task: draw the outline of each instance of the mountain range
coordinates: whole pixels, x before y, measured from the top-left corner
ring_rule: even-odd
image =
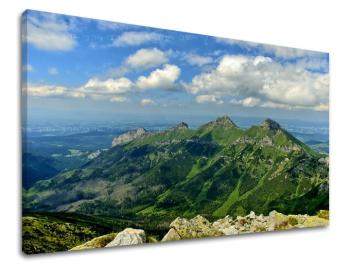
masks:
[[[149,132],[144,129],[136,129],[116,137],[111,148],[103,152],[80,168],[61,172],[51,178],[39,181],[23,192],[23,210],[30,212],[71,212],[89,215],[100,215],[117,217],[154,218],[170,221],[179,216],[190,218],[200,214],[212,219],[227,216],[247,215],[250,211],[267,215],[272,210],[290,214],[306,213],[313,214],[322,209],[328,209],[328,194],[329,174],[328,157],[313,150],[290,134],[275,121],[267,119],[260,124],[246,129],[239,128],[227,115],[216,119],[195,129],[190,128],[183,122],[169,129],[159,132]]]

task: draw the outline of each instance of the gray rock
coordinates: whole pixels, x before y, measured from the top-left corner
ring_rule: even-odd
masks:
[[[107,244],[105,247],[110,247],[119,246],[132,245],[141,244],[146,242],[146,236],[144,230],[139,229],[127,228],[126,229],[119,233],[117,235],[114,240]]]
[[[262,122],[261,127],[274,131],[278,131],[277,130],[281,129],[281,127],[277,122],[270,119],[266,119]]]
[[[222,230],[231,226],[234,224],[232,217],[228,216],[225,217],[216,221],[212,224],[214,228],[218,230]]]
[[[133,140],[141,138],[150,134],[143,128],[138,128],[138,129],[130,131],[120,135],[119,136],[114,138],[112,142],[112,147],[119,145],[124,144]]]
[[[329,166],[329,157],[323,157],[319,159],[318,162],[325,164],[328,166]]]
[[[235,235],[239,234],[239,230],[236,230],[238,229],[234,226],[229,226],[231,227],[228,227],[220,229],[220,231],[224,233],[224,235]]]
[[[170,228],[174,229],[180,237],[181,239],[185,239],[200,238],[204,237],[221,236],[225,234],[213,227],[211,223],[205,218],[199,215],[197,215],[197,216],[189,220],[184,218],[177,218],[170,224]]]
[[[250,219],[255,219],[256,217],[256,215],[255,214],[252,210],[248,216]]]
[[[163,237],[162,242],[168,241],[172,241],[179,240],[182,238],[180,236],[174,228],[171,228],[165,236]]]

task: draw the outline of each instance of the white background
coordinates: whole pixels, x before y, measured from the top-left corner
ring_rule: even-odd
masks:
[[[349,262],[350,192],[349,154],[350,120],[349,86],[350,70],[349,42],[350,30],[350,8],[346,6],[347,1],[301,1],[297,0],[287,1],[274,0],[254,1],[249,0],[241,1],[177,1],[129,0],[125,1],[85,0],[36,1],[30,0],[16,2],[12,1],[2,1],[1,14],[0,65],[1,149],[0,153],[1,171],[1,211],[0,258],[2,265],[27,263],[29,265],[117,265],[125,264],[186,265],[235,265],[239,264],[249,265],[254,263],[274,265],[319,265],[337,263],[343,266]],[[307,230],[205,240],[189,241],[159,245],[149,245],[133,248],[124,248],[87,252],[68,253],[27,257],[20,253],[20,205],[19,164],[20,160],[19,127],[19,40],[19,15],[27,8],[60,13],[164,28],[212,35],[330,52],[331,66],[331,113],[331,225],[326,229]]]

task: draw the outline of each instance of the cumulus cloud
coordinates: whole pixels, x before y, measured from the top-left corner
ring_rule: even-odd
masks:
[[[111,100],[109,101],[114,102],[126,102],[128,99],[126,97],[122,96],[115,96],[109,99]]]
[[[218,96],[233,96],[238,99],[245,99],[236,101],[245,106],[278,106],[282,108],[303,108],[316,110],[316,106],[324,106],[328,104],[328,95],[329,79],[328,74],[315,73],[311,72],[306,69],[302,69],[297,65],[279,63],[268,57],[258,56],[257,57],[230,55],[226,55],[220,61],[218,65],[214,70],[194,76],[191,83],[185,85],[186,90],[193,94],[206,94]]]
[[[213,58],[208,56],[203,56],[191,53],[188,53],[184,55],[184,59],[191,65],[193,66],[197,66],[201,67],[205,65],[209,64],[213,62]]]
[[[39,49],[51,51],[68,51],[73,49],[77,44],[75,37],[72,33],[72,31],[75,25],[72,20],[63,20],[60,16],[52,14],[41,14],[40,16],[36,16],[30,15],[26,16],[26,25],[23,37],[23,40],[31,44]]]
[[[140,76],[137,80],[136,84],[138,88],[142,90],[149,89],[174,89],[176,85],[175,86],[175,81],[177,80],[180,75],[181,71],[179,67],[175,65],[165,64],[163,68],[161,69],[157,69],[151,72],[149,76]]]
[[[52,67],[51,66],[48,70],[48,73],[51,75],[57,75],[59,73],[57,69],[58,68]]]
[[[156,104],[155,101],[154,101],[151,99],[145,98],[147,99],[142,99],[140,102],[141,105],[144,106],[151,106]]]
[[[257,106],[261,104],[261,100],[257,98],[251,97],[247,97],[247,98],[240,100],[239,103],[246,107],[253,107]]]
[[[117,94],[119,94],[126,93],[132,89],[133,83],[128,79],[124,77],[116,79],[111,78],[105,80],[101,80],[98,78],[93,78],[89,80],[82,86],[77,90],[88,94],[104,95]]]
[[[223,104],[223,101],[218,97],[214,95],[200,95],[196,96],[195,100],[196,102],[201,104],[210,103]]]
[[[168,62],[168,57],[166,53],[156,48],[152,48],[148,49],[141,49],[137,51],[133,54],[128,57],[125,61],[126,65],[132,68],[138,68],[145,69],[155,67],[165,63]]]
[[[117,47],[124,46],[136,46],[147,43],[155,42],[159,41],[163,39],[163,35],[162,35],[158,33],[145,31],[126,31],[128,32],[124,32],[120,35],[114,39],[112,45]]]
[[[75,90],[70,90],[63,86],[47,85],[28,85],[21,90],[28,95],[39,97],[58,97],[79,98],[84,98],[87,96],[83,92]]]

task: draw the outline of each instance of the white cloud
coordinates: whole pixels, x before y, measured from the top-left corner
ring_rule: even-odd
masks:
[[[27,85],[29,86],[22,88],[23,92],[27,94],[27,95],[39,97],[60,97],[79,98],[85,98],[85,93],[79,91],[73,90],[69,90],[65,87],[64,86],[44,85]]]
[[[124,77],[117,79],[112,79],[112,78],[105,80],[101,80],[97,78],[93,78],[91,79],[85,84],[78,89],[80,91],[89,94],[103,95],[116,94],[121,94],[130,91],[133,85],[133,83],[128,79]]]
[[[95,100],[108,100],[108,99],[112,102],[123,102],[128,101],[126,97],[119,95],[130,91],[134,85],[129,79],[122,77],[124,78],[114,79],[101,80],[97,78],[93,78],[89,80],[83,85],[77,88],[71,88],[69,89],[63,86],[49,85],[29,85],[23,88],[23,92],[30,96],[43,97],[57,97],[80,98],[86,98],[88,97]]]
[[[29,64],[25,65],[24,66],[23,64],[22,71],[27,72],[33,72],[34,70],[33,66]]]
[[[77,44],[74,36],[71,32],[74,26],[70,20],[62,20],[59,16],[51,14],[50,15],[46,14],[47,15],[33,16],[27,16],[26,25],[23,37],[24,41],[25,41],[33,45],[39,49],[51,51],[68,51],[73,49]]]
[[[123,33],[113,40],[113,46],[118,46],[116,47],[123,46],[135,46],[140,45],[146,43],[155,42],[159,41],[163,39],[163,35],[162,35],[158,33],[145,31],[129,31]]]
[[[111,100],[109,101],[114,102],[126,102],[128,99],[126,97],[122,96],[115,96],[109,99]]]
[[[157,104],[155,103],[156,102],[151,99],[149,99],[145,98],[147,99],[142,99],[140,102],[141,105],[144,106],[149,106]]]
[[[231,55],[226,55],[221,60],[216,68],[212,71],[194,76],[190,84],[185,84],[185,88],[191,93],[196,94],[205,94],[219,96],[232,96],[247,99],[239,103],[247,106],[256,105],[268,107],[272,105],[287,108],[299,108],[314,109],[318,106],[323,106],[328,104],[328,96],[329,78],[328,74],[314,73],[302,68],[298,65],[287,64],[283,65],[267,57],[258,56],[256,57]]]
[[[52,67],[51,66],[48,70],[48,73],[51,75],[57,75],[59,73],[57,69],[58,68]]]
[[[261,104],[261,100],[257,98],[252,97],[248,97],[244,99],[239,101],[239,103],[246,107],[253,107],[257,106]]]
[[[214,95],[198,95],[200,96],[196,96],[195,100],[196,102],[201,104],[210,103],[223,104],[223,101],[218,97]]]
[[[203,66],[209,64],[213,62],[213,58],[208,56],[203,56],[191,53],[189,53],[184,55],[184,58],[190,65],[202,67]]]
[[[63,95],[66,91],[66,88],[62,86],[48,86],[50,85],[34,86],[28,85],[28,86],[23,88],[24,91],[28,94],[34,96],[44,97],[49,96],[59,96]]]
[[[292,106],[287,104],[279,103],[268,101],[263,101],[257,98],[252,97],[248,97],[241,100],[232,99],[230,102],[237,105],[241,105],[245,107],[259,107],[277,109],[286,109],[290,110],[297,109],[310,109],[316,111],[328,111],[329,109],[329,105],[327,104],[322,104],[312,107],[310,107],[299,105]]]
[[[180,68],[175,65],[166,64],[162,69],[157,69],[151,72],[149,76],[148,77],[142,76],[140,76],[137,80],[136,84],[138,88],[142,90],[149,89],[171,89],[175,88],[175,82],[178,78],[179,77],[181,72]]]
[[[148,49],[141,49],[136,52],[128,57],[125,62],[126,65],[132,68],[140,68],[145,69],[153,67],[158,66],[167,62],[168,61],[168,57],[166,53],[156,48],[152,48]]]

